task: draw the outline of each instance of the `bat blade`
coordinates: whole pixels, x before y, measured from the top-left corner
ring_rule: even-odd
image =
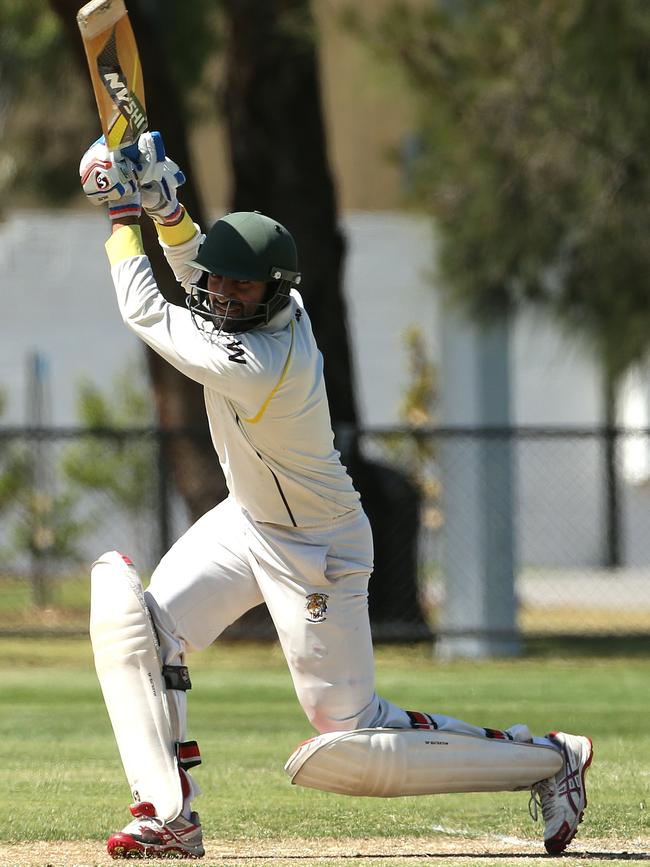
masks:
[[[143,79],[139,55],[124,0],[91,0],[78,10],[77,21],[86,54],[103,134],[110,150],[122,150],[135,143],[140,135],[148,129]]]

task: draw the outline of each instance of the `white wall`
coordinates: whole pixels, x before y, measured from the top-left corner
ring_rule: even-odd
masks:
[[[1,422],[5,424],[27,424],[27,355],[36,350],[44,354],[49,363],[52,399],[51,424],[70,425],[76,422],[75,402],[79,382],[86,376],[99,384],[110,384],[113,375],[139,360],[138,340],[123,327],[115,302],[108,265],[103,246],[108,234],[107,218],[92,210],[87,213],[21,212],[0,226],[0,272],[2,276],[2,312],[0,330],[0,386],[7,394],[8,404]]]
[[[100,384],[109,384],[114,375],[140,359],[138,342],[122,324],[115,303],[103,244],[109,230],[103,214],[92,212],[18,212],[0,226],[0,271],[2,278],[3,309],[0,330],[0,384],[8,393],[9,402],[3,422],[19,424],[25,422],[26,356],[36,348],[49,359],[53,396],[52,422],[58,426],[76,423],[75,400],[78,383],[86,376]],[[397,424],[400,399],[408,382],[407,359],[403,338],[408,326],[420,326],[429,356],[438,359],[438,301],[432,277],[434,258],[433,234],[428,220],[403,214],[351,213],[342,219],[348,247],[344,279],[353,356],[359,387],[359,402],[362,421],[368,426]],[[594,365],[580,345],[561,334],[541,317],[525,316],[518,319],[512,334],[513,384],[513,420],[516,424],[591,425],[599,423],[601,412],[598,381]]]
[[[56,425],[76,424],[75,402],[79,382],[85,377],[108,388],[115,376],[129,366],[140,367],[142,355],[138,342],[120,322],[103,245],[109,229],[104,215],[90,209],[81,213],[17,212],[0,225],[0,261],[2,308],[0,323],[0,385],[10,398],[1,425],[26,423],[27,354],[37,349],[48,358],[53,399],[51,422]],[[349,244],[345,276],[353,360],[356,366],[362,424],[369,426],[397,425],[400,399],[408,379],[403,333],[411,325],[420,325],[430,357],[438,359],[438,302],[432,280],[434,239],[428,220],[401,214],[352,213],[342,219]],[[598,444],[536,443],[517,447],[518,531],[522,563],[542,561],[558,565],[599,563],[603,542],[600,533],[603,504],[600,455]],[[539,317],[528,315],[518,318],[511,333],[513,423],[520,425],[598,425],[602,419],[597,368],[581,345]],[[649,562],[650,550],[650,493],[645,486],[629,484],[625,491],[627,536],[625,544],[630,562]],[[648,375],[636,382],[627,419],[648,418]],[[630,456],[628,449],[625,467],[630,474]],[[555,527],[556,537],[544,528]]]

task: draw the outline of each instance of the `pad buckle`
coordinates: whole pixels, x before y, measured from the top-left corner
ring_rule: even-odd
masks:
[[[176,754],[178,763],[181,768],[186,771],[202,763],[198,745],[196,741],[176,742]]]
[[[177,665],[162,665],[162,672],[163,676],[167,688],[175,690],[186,691],[192,688],[192,686],[187,666]]]

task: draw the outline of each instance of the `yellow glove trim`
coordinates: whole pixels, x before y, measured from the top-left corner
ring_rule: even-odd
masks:
[[[154,222],[155,227],[160,239],[169,246],[174,246],[179,245],[191,239],[197,234],[197,230],[189,214],[185,211],[180,223],[170,226]]]
[[[136,225],[126,225],[115,231],[108,240],[105,245],[106,250],[111,266],[132,257],[137,256],[145,255],[140,226]]]
[[[280,376],[276,384],[269,394],[256,415],[248,418],[244,418],[243,421],[252,424],[258,423],[262,418],[271,400],[281,387],[287,375],[289,368],[293,350],[295,331],[293,318],[290,322],[291,336],[291,340],[289,350]]]

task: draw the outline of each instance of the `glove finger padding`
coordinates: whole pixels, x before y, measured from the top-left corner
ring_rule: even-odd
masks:
[[[93,204],[98,205],[132,196],[138,192],[137,182],[126,161],[109,151],[102,137],[95,142],[91,146],[82,157],[79,168],[81,184],[86,196]]]
[[[142,205],[147,214],[155,221],[161,223],[173,221],[180,215],[181,208],[177,196],[177,188],[185,182],[185,176],[176,163],[165,157],[159,179],[146,184],[141,187]]]
[[[138,159],[132,161],[133,170],[138,182],[141,187],[150,183],[160,181],[162,175],[166,157],[165,149],[162,137],[158,131],[142,133],[137,142],[139,154]]]
[[[176,194],[177,187],[185,182],[185,176],[176,163],[166,156],[163,140],[159,131],[143,133],[138,140],[139,157],[135,160],[128,160],[141,191],[142,205],[149,216],[158,223],[175,222],[182,212]]]

